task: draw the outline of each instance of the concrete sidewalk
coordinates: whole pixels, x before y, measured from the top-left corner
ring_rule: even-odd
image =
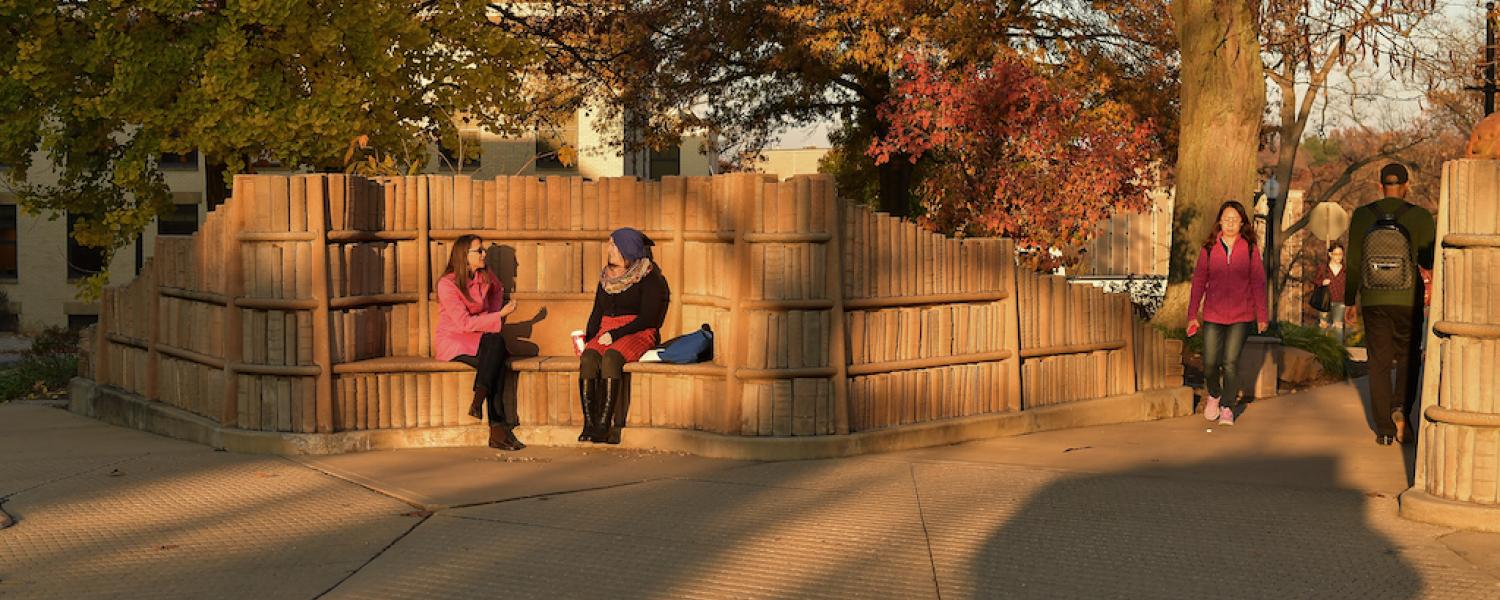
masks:
[[[1253,403],[1234,428],[1214,427],[1200,417],[1052,432],[947,447],[846,459],[781,463],[734,462],[670,454],[541,448],[506,454],[483,449],[423,449],[290,459],[239,455],[104,425],[53,408],[0,404],[0,507],[18,520],[0,533],[0,597],[451,598],[479,597],[782,598],[935,597],[1500,598],[1500,535],[1460,533],[1397,518],[1396,495],[1407,487],[1409,449],[1375,446],[1355,387],[1345,384]]]

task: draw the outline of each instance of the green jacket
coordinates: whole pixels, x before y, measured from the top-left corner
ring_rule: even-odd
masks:
[[[1373,291],[1361,289],[1363,272],[1362,259],[1365,236],[1382,213],[1393,212],[1406,201],[1398,198],[1388,197],[1357,208],[1351,217],[1346,255],[1348,264],[1344,304],[1354,306],[1357,298],[1360,306],[1416,306],[1422,299],[1422,282],[1419,274],[1415,293],[1396,291]],[[1435,219],[1428,210],[1415,206],[1403,214],[1398,221],[1408,232],[1416,257],[1417,264],[1426,269],[1432,269],[1435,245]]]

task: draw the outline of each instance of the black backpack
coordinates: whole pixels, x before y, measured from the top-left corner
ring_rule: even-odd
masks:
[[[1403,202],[1395,211],[1380,214],[1364,237],[1361,269],[1364,289],[1375,291],[1406,291],[1414,289],[1417,281],[1417,272],[1411,239],[1408,230],[1398,222],[1400,217],[1414,206]]]

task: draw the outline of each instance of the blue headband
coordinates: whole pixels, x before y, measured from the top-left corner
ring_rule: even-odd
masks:
[[[610,237],[624,259],[629,262],[633,262],[642,258],[651,258],[650,246],[655,244],[641,232],[632,228],[626,227],[615,230],[611,233]]]

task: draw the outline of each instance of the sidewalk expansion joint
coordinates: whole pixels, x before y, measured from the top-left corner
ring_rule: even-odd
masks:
[[[316,465],[301,462],[290,456],[277,456],[282,460],[299,467],[311,470],[322,475],[366,490],[386,498],[388,498],[422,511],[434,512],[448,507],[424,505],[390,493],[386,491],[338,473],[327,470]]]
[[[326,590],[313,597],[313,600],[324,597],[335,590],[363,570],[388,551],[432,517],[432,514],[422,514],[416,523],[415,523],[404,532],[397,536],[362,564],[340,579]]]
[[[924,534],[924,540],[929,558],[929,563],[931,570],[934,589],[937,600],[941,600],[941,586],[932,549],[931,538],[927,526],[915,474],[915,464],[910,464],[910,475],[920,523]]]
[[[549,492],[485,501],[468,503],[449,506],[443,510],[459,509],[493,505],[517,501],[568,495],[580,493],[606,490],[634,486],[661,481],[669,481],[675,479],[671,477],[656,478],[618,483],[608,485]]]

